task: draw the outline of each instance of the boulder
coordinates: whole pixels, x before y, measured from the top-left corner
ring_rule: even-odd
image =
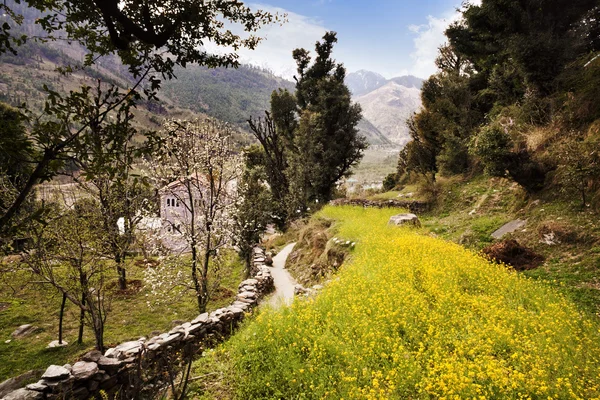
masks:
[[[3,399],[5,395],[22,387],[25,382],[40,378],[42,374],[43,370],[31,370],[20,375],[6,380],[0,383],[0,399]]]
[[[500,239],[507,234],[512,233],[526,225],[526,220],[517,219],[507,223],[492,233],[491,236],[494,239]]]
[[[114,358],[110,358],[103,356],[98,359],[97,363],[100,368],[108,374],[111,374],[116,373],[121,366],[122,362]]]
[[[26,389],[40,392],[44,392],[44,391],[48,390],[48,386],[46,384],[44,380],[41,380],[37,382],[32,384],[28,384],[26,387]]]
[[[409,213],[404,214],[399,214],[392,216],[389,220],[388,225],[392,225],[399,226],[405,225],[418,227],[422,226],[416,214]]]
[[[103,356],[101,352],[97,350],[92,350],[83,355],[81,359],[84,361],[97,363],[99,359]]]
[[[32,333],[38,328],[30,324],[26,324],[18,327],[11,335],[14,338],[21,338],[27,336]]]

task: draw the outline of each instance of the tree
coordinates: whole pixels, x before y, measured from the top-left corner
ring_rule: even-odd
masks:
[[[278,17],[260,10],[254,12],[240,2],[181,0],[168,2],[127,0],[91,1],[28,0],[27,5],[44,13],[35,23],[47,34],[39,40],[64,40],[82,45],[88,51],[83,68],[93,65],[102,56],[117,55],[123,64],[127,66],[134,79],[129,89],[112,97],[98,117],[104,118],[129,98],[138,98],[141,90],[150,98],[154,98],[162,80],[173,77],[173,68],[178,65],[184,67],[189,63],[212,66],[238,66],[236,50],[242,47],[254,48],[259,40],[254,34],[244,39],[225,28],[227,22],[242,25],[247,32],[255,32],[261,25],[275,21]],[[73,143],[90,132],[88,121],[72,112],[88,96],[84,87],[65,96],[46,87],[49,96],[44,110],[47,118],[29,133],[36,152],[31,161],[32,169],[27,175],[12,202],[3,209],[0,218],[0,235],[9,236],[13,223],[13,219],[28,198],[36,184],[52,178],[62,168],[62,162],[73,150]],[[10,51],[16,54],[19,46],[29,40],[25,34],[14,38],[10,33],[11,24],[5,23],[0,32],[0,53]],[[201,46],[208,40],[219,46],[230,46],[234,51],[220,55],[210,54]],[[2,3],[0,10],[11,18],[14,26],[22,23],[23,18],[12,10],[12,6]],[[74,71],[74,66],[67,66],[61,70],[67,73]],[[77,124],[70,123],[71,115]]]
[[[31,172],[31,161],[35,156],[34,147],[26,132],[26,118],[20,111],[0,102],[0,183],[1,187],[0,194],[0,215],[4,214],[11,206],[26,183],[28,176]],[[15,216],[12,229],[8,230],[5,236],[0,235],[0,247],[11,246],[11,241],[17,236],[17,232],[21,228],[27,214],[30,218],[34,218],[31,200],[23,203],[25,209],[21,209]]]
[[[346,71],[342,64],[338,64],[331,58],[333,46],[337,41],[336,32],[328,32],[323,37],[323,41],[315,43],[316,57],[314,63],[310,65],[311,57],[305,49],[294,49],[293,56],[297,63],[296,96],[298,103],[299,122],[297,132],[294,138],[294,144],[296,149],[294,161],[290,162],[290,169],[295,172],[297,182],[296,187],[300,189],[297,198],[306,199],[300,206],[303,213],[309,204],[315,202],[325,203],[331,199],[335,185],[338,180],[349,175],[352,167],[357,165],[367,144],[366,139],[358,133],[356,126],[362,117],[360,106],[352,102],[350,91],[344,83]]]
[[[258,153],[255,148],[251,147],[245,150],[245,167],[239,183],[239,200],[237,204],[235,219],[236,223],[235,228],[236,235],[235,242],[238,248],[238,253],[245,262],[247,275],[251,273],[253,249],[256,244],[260,242],[261,236],[264,232],[268,224],[274,219],[272,215],[273,202],[272,196],[267,187],[267,175],[263,166],[256,163],[253,159]]]
[[[103,259],[102,245],[103,245],[100,212],[96,202],[85,199],[75,201],[74,207],[67,209],[60,205],[53,206],[54,211],[46,219],[45,223],[30,222],[28,232],[33,242],[25,259],[25,264],[30,271],[44,282],[52,286],[80,310],[80,325],[78,343],[82,341],[84,322],[88,322],[94,333],[96,348],[104,352],[104,329],[109,307],[105,291],[105,281],[108,271],[107,263]]]
[[[590,41],[586,34],[578,34],[578,29],[590,15],[592,10],[597,8],[597,0],[582,0],[575,3],[565,0],[546,1],[540,0],[485,0],[478,6],[472,5],[463,11],[463,20],[453,24],[446,32],[451,45],[472,64],[477,72],[488,78],[497,67],[506,68],[507,63],[513,65],[509,67],[516,73],[521,73],[526,83],[532,91],[542,96],[549,94],[553,89],[555,79],[569,61],[575,59],[577,55],[587,51]],[[587,24],[593,32],[592,24]]]
[[[581,140],[577,141],[567,141],[557,148],[557,157],[559,164],[557,171],[557,177],[562,186],[562,190],[568,193],[573,191],[579,195],[581,200],[581,207],[585,208],[589,199],[587,195],[594,182],[598,182],[600,175],[600,152],[599,154],[600,143],[596,140]]]
[[[289,166],[288,159],[290,153],[294,153],[294,137],[298,124],[296,118],[296,97],[288,91],[279,89],[271,94],[271,112],[265,112],[265,118],[249,119],[248,122],[252,132],[262,147],[262,155],[254,154],[253,158],[247,158],[246,166],[252,169],[251,163],[264,165],[265,177],[270,187],[274,202],[272,204],[274,208],[275,221],[282,230],[287,221],[288,211],[286,205],[289,189],[289,178],[286,172]]]
[[[106,241],[104,248],[115,263],[119,278],[119,289],[126,290],[126,279],[125,258],[134,241],[136,226],[144,214],[143,212],[148,206],[148,183],[139,176],[133,176],[131,172],[135,167],[135,162],[148,155],[157,147],[155,142],[160,140],[154,135],[149,135],[140,143],[140,134],[131,124],[133,117],[131,109],[134,105],[134,98],[126,99],[117,110],[107,116],[102,116],[104,109],[111,101],[111,97],[115,95],[115,88],[111,87],[104,91],[99,80],[94,91],[90,91],[88,99],[81,102],[77,114],[85,116],[89,131],[75,141],[73,147],[72,163],[77,173],[72,176],[82,190],[98,201],[101,211],[102,224]],[[119,220],[123,222],[120,229]]]
[[[360,105],[352,103],[350,93],[344,82],[346,72],[342,64],[337,64],[331,57],[333,45],[337,40],[335,32],[328,32],[316,46],[317,57],[312,65],[309,52],[304,49],[297,49],[292,52],[298,68],[296,91],[294,95],[285,90],[273,93],[271,100],[271,110],[264,119],[250,120],[250,127],[262,146],[265,170],[276,210],[275,214],[286,218],[276,221],[280,228],[285,227],[290,218],[298,217],[310,210],[311,205],[323,204],[331,200],[336,184],[341,178],[349,176],[352,168],[358,164],[367,145],[365,138],[358,134],[357,124],[362,119]]]
[[[237,182],[240,175],[241,162],[234,150],[231,138],[233,131],[230,126],[217,120],[207,118],[190,121],[167,120],[163,127],[163,135],[167,137],[163,152],[158,154],[150,160],[155,182],[163,186],[160,192],[167,203],[160,206],[164,211],[163,217],[170,228],[172,241],[183,240],[191,253],[190,268],[190,275],[198,305],[199,312],[204,312],[210,296],[211,287],[209,285],[216,276],[210,276],[211,266],[218,264],[221,249],[232,244],[235,202],[237,198]]]

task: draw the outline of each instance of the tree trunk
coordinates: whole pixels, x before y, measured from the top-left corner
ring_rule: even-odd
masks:
[[[96,345],[96,349],[103,353],[104,353],[103,332],[104,328],[104,324],[102,321],[100,316],[96,316],[93,321],[94,327],[94,332]]]
[[[81,303],[82,307],[80,313],[79,330],[77,343],[82,345],[83,339],[84,322],[85,318],[85,312],[83,308],[85,305],[85,294],[82,294],[82,298]]]
[[[63,293],[62,301],[59,316],[59,325],[58,340],[59,344],[63,344],[63,326],[64,310],[66,305],[67,295]]]
[[[192,278],[194,286],[196,296],[197,300],[199,313],[205,313],[205,307],[203,307],[201,296],[201,286],[198,277],[198,267],[197,269],[198,261],[198,253],[195,241],[191,244],[192,256]]]
[[[203,263],[202,269],[201,290],[201,295],[200,300],[202,309],[205,310],[208,302],[208,273],[210,257],[211,235],[210,227],[209,226],[207,234],[206,246]]]

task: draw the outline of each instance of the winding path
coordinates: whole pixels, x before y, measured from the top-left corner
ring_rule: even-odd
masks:
[[[269,267],[274,280],[275,292],[269,300],[269,304],[275,307],[282,305],[290,305],[294,298],[294,288],[296,282],[285,268],[285,264],[288,257],[295,245],[295,243],[291,243],[284,247],[277,255],[273,257],[273,267]]]

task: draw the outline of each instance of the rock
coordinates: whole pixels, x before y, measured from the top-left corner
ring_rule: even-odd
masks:
[[[100,382],[96,380],[92,380],[88,383],[87,388],[89,392],[94,392],[99,388]]]
[[[164,339],[163,340],[161,344],[161,346],[166,346],[176,342],[182,339],[184,335],[182,332],[176,332],[172,334],[171,334]]]
[[[37,330],[37,327],[34,326],[30,324],[26,324],[18,327],[11,335],[14,338],[21,338],[27,336]]]
[[[204,314],[200,314],[198,317],[191,321],[193,323],[191,324],[201,323],[205,323],[207,322],[209,318],[209,314],[207,313],[202,313]]]
[[[90,378],[99,372],[98,365],[94,362],[80,361],[73,364],[72,374],[75,379],[80,380],[85,380]]]
[[[101,352],[97,350],[91,350],[82,356],[82,360],[84,361],[97,363],[99,359],[103,356]]]
[[[90,394],[88,390],[85,386],[83,386],[73,390],[70,395],[70,398],[77,399],[86,399],[88,398]]]
[[[322,290],[324,287],[321,285],[317,285],[319,284],[315,285],[312,288],[312,289],[317,290]]]
[[[43,394],[40,392],[23,388],[9,393],[1,399],[4,400],[35,400],[43,398]]]
[[[70,371],[66,368],[61,366],[55,365],[50,365],[46,370],[42,376],[42,379],[50,381],[56,381],[61,380],[67,378],[71,375]]]
[[[254,292],[247,291],[245,292],[239,293],[237,297],[241,299],[255,299],[256,297],[256,293]]]
[[[34,379],[38,379],[41,377],[43,370],[31,370],[20,375],[6,380],[0,383],[0,399],[2,399],[5,395],[22,387],[24,382],[33,380]]]
[[[107,374],[111,375],[114,373],[116,373],[122,364],[122,362],[114,358],[110,358],[103,356],[98,359],[97,364],[101,370],[106,371]]]
[[[294,286],[294,294],[297,295],[301,295],[306,294],[310,291],[309,290],[305,288],[301,285],[300,286],[299,284]]]
[[[507,234],[511,233],[521,228],[526,225],[526,220],[524,220],[516,219],[504,225],[497,230],[491,234],[491,237],[495,239],[500,239]]]
[[[406,225],[411,225],[416,227],[420,227],[421,223],[416,215],[411,213],[404,214],[399,214],[392,216],[389,220],[388,225],[393,225],[397,226]]]
[[[119,344],[117,347],[108,350],[105,354],[106,357],[123,359],[137,354],[141,351],[142,347],[142,342],[138,341],[130,341]]]
[[[271,256],[269,255],[267,255],[265,259],[265,263],[266,265],[271,266],[273,265],[273,260]]]
[[[27,385],[26,387],[28,390],[32,390],[40,392],[44,392],[44,391],[48,390],[48,386],[46,385],[44,380],[41,380],[37,382],[32,384]]]
[[[68,342],[67,342],[63,340],[60,344],[58,340],[54,340],[49,343],[46,348],[51,348],[64,347],[68,345]]]

